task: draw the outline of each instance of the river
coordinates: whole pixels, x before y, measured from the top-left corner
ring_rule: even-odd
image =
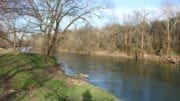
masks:
[[[86,74],[90,76],[89,80],[92,84],[110,92],[116,96],[120,99],[122,99],[125,101],[180,101],[180,68],[178,65],[161,63],[149,61],[145,61],[143,62],[130,59],[118,58],[109,57],[101,56],[94,56],[78,54],[60,53],[58,59],[59,63],[61,63],[61,66],[64,70],[66,74],[72,76],[77,74],[82,73]]]

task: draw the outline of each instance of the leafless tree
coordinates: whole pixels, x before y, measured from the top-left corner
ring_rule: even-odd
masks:
[[[26,36],[29,24],[27,23],[24,24],[17,21],[23,20],[20,18],[22,18],[20,14],[17,12],[21,9],[20,8],[24,8],[23,5],[23,4],[22,0],[4,0],[0,1],[0,23],[2,26],[2,28],[4,35],[0,37],[2,38],[8,42],[7,48],[8,47],[14,51],[18,52],[18,53],[22,50],[23,44],[24,41]],[[17,6],[17,5],[19,5],[19,9]]]
[[[164,32],[167,36],[167,39],[166,44],[167,42],[166,53],[169,54],[170,54],[170,52],[171,46],[170,46],[172,42],[172,35],[170,34],[175,33],[176,25],[177,22],[175,18],[176,14],[176,5],[174,4],[176,0],[165,0],[162,5],[162,12],[165,17],[166,21],[165,19],[164,24],[165,28],[164,26]],[[173,22],[173,24],[171,24],[172,20],[171,22],[171,19],[175,20]]]
[[[85,17],[96,15],[94,12],[100,7],[96,6],[89,5],[89,0],[84,1],[76,0],[31,0],[27,0],[26,2],[25,9],[22,9],[17,12],[21,14],[21,15],[25,15],[29,17],[30,18],[27,18],[32,20],[31,24],[35,24],[33,25],[41,30],[38,30],[43,34],[44,40],[43,51],[44,55],[52,56],[56,54],[55,53],[59,45],[59,43],[64,34],[75,22],[80,20],[83,21],[88,22],[87,18]]]

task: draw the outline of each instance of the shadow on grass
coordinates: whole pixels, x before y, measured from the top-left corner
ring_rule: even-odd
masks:
[[[60,94],[57,90],[53,90],[55,91],[51,92],[46,95],[45,96],[46,99],[53,98],[55,98],[59,101],[73,101],[67,98],[69,97],[63,94]]]
[[[7,54],[5,55],[0,55],[0,89],[2,89],[2,91],[0,91],[0,101],[7,101],[11,96],[15,96],[15,95],[23,90],[29,90],[43,86],[43,85],[46,81],[50,80],[50,77],[47,76],[45,77],[39,73],[35,72],[34,70],[41,67],[46,66],[40,62],[41,58],[42,57],[30,54],[23,54],[19,55]],[[18,87],[11,86],[13,85],[17,86],[18,84]]]
[[[91,92],[87,89],[83,94],[83,101],[92,101],[92,97]]]

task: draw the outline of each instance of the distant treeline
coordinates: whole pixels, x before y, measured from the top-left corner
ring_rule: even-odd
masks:
[[[142,53],[154,54],[159,55],[176,55],[180,54],[180,14],[176,14],[178,15],[173,18],[171,18],[164,20],[159,20],[148,22],[144,19],[139,19],[141,18],[134,19],[134,21],[130,20],[133,22],[128,21],[123,24],[116,23],[107,25],[104,27],[100,29],[94,27],[88,26],[82,27],[79,29],[73,30],[69,30],[64,36],[60,43],[60,49],[64,49],[68,51],[92,52],[98,50],[102,50],[117,51],[129,54]],[[139,16],[138,14],[135,16]]]

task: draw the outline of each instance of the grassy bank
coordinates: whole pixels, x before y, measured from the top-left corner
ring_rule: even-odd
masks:
[[[28,101],[115,101],[117,100],[114,96],[107,92],[103,91],[96,87],[90,84],[83,80],[70,78],[66,76],[60,71],[59,72],[59,67],[57,66],[56,61],[55,59],[44,56],[32,54],[20,54],[16,55],[12,54],[2,54],[4,55],[0,55],[0,100],[7,100]]]

